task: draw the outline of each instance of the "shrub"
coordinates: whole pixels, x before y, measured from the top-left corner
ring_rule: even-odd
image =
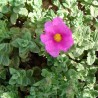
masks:
[[[0,97],[3,98],[96,98],[98,95],[98,70],[97,72],[98,64],[98,8],[98,0],[0,0]],[[60,52],[60,55],[58,57],[54,58],[47,53],[40,39],[40,35],[43,33],[44,27],[45,22],[51,20],[57,16],[61,17],[68,26],[69,26],[73,33],[74,43],[73,47],[67,52]]]

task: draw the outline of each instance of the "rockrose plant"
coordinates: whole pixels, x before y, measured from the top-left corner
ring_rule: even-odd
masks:
[[[98,0],[0,0],[0,98],[97,98],[98,96]]]

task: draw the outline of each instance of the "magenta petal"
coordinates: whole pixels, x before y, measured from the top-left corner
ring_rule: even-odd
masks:
[[[44,27],[46,28],[52,26],[52,22],[50,21],[49,21],[45,23]]]
[[[42,33],[44,34],[41,34],[40,38],[43,44],[44,44],[48,41],[52,39],[50,35],[48,34]]]
[[[53,22],[53,25],[57,25],[63,23],[63,20],[59,17],[55,17],[57,18],[54,18],[52,22]]]
[[[59,45],[59,47],[61,51],[67,52],[74,43],[74,40],[70,37],[71,38],[67,38],[67,41],[65,38]]]
[[[54,33],[54,31],[53,26],[51,21],[47,21],[49,22],[46,22],[44,26],[45,28],[44,27],[45,33],[50,33],[50,34]]]
[[[50,34],[54,34],[55,33],[54,30],[52,23],[53,22],[48,21],[50,22],[46,22],[44,26],[45,26],[44,30],[46,34],[49,33]]]
[[[61,18],[57,17],[53,19],[53,27],[55,32],[64,33],[62,34],[66,33],[64,34],[70,34],[67,32],[70,32],[70,30],[67,26],[63,21]]]
[[[59,51],[58,47],[54,46],[57,45],[51,40],[52,41],[48,41],[46,44],[46,48],[45,46],[47,52],[48,52],[51,56],[56,57],[59,55]]]

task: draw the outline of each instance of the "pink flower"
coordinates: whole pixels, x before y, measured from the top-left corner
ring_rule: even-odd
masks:
[[[40,37],[42,42],[45,46],[46,51],[51,55],[51,56],[56,57],[59,55],[60,51],[64,51],[64,52],[68,51],[69,48],[73,45],[74,41],[72,37],[72,32],[69,28],[68,26],[67,28],[67,24],[66,26],[63,21],[60,17],[57,17],[55,18],[51,21],[46,22],[44,26],[44,29],[45,33],[41,34],[41,35]]]

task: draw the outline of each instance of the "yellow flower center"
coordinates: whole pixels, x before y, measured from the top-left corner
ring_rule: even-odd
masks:
[[[54,39],[56,42],[60,42],[62,39],[62,38],[61,34],[58,33],[54,35]]]

